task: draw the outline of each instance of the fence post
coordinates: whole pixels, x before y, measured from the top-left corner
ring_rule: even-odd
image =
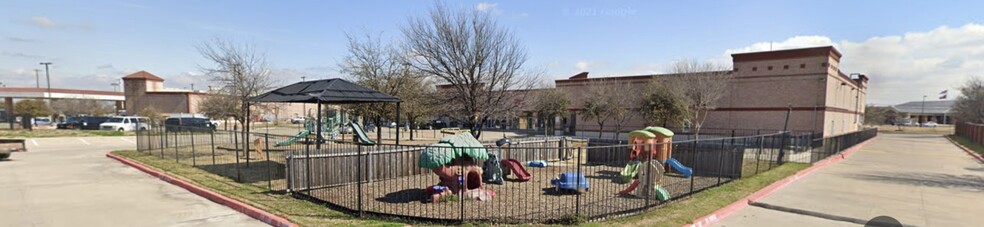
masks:
[[[192,149],[192,166],[195,167],[197,166],[196,161],[197,156],[196,154],[195,139],[194,141],[195,135],[193,131],[189,131],[190,138]]]
[[[693,143],[693,150],[691,156],[691,160],[693,164],[692,168],[694,171],[691,176],[690,179],[690,190],[688,194],[688,195],[692,195],[694,191],[695,187],[695,181],[697,169],[697,164],[699,163],[697,157],[697,153],[699,150],[698,148],[699,144],[698,140],[694,140]]]
[[[159,135],[160,149],[160,154],[162,161],[165,157],[164,155],[165,143],[166,136],[165,133],[166,133],[163,127],[160,127],[158,135]]]
[[[267,172],[268,190],[272,190],[272,173],[270,168],[274,165],[270,162],[270,158],[269,153],[271,152],[269,148],[269,134],[264,134],[264,155],[265,153],[267,164],[266,162],[267,167],[268,165]]]
[[[305,145],[306,143],[305,150],[305,190],[308,194],[309,193],[311,189],[311,164],[310,147],[309,138],[305,136]],[[361,199],[360,202],[361,204]]]
[[[723,160],[725,157],[725,153],[727,153],[729,149],[725,148],[726,144],[726,140],[721,140],[721,151],[719,151],[718,158],[717,182],[716,186],[721,184],[721,177],[723,170]],[[732,136],[732,140],[733,142],[733,138]]]
[[[576,188],[578,189],[578,193],[576,194],[575,205],[575,214],[576,216],[580,216],[580,195],[581,193],[579,188],[581,187],[581,176],[583,175],[582,170],[581,158],[582,154],[582,147],[579,146],[577,149],[577,155],[576,153],[577,159],[576,165],[577,167],[577,173],[578,173],[576,178],[577,180]],[[648,196],[647,198],[647,207],[648,205]]]
[[[175,153],[175,157],[176,163],[180,163],[179,156],[179,147],[181,147],[177,144],[179,143],[178,132],[180,130],[175,130],[174,134],[175,142],[174,140],[175,145],[174,148]]]
[[[240,163],[240,156],[239,152],[240,152],[238,141],[238,132],[233,132],[234,138],[236,139],[235,148],[235,158],[234,156],[235,162],[235,166],[234,166],[236,173],[236,182],[242,182],[241,176]]]
[[[216,164],[215,155],[215,147],[214,138],[215,130],[211,130],[210,133],[210,144],[211,150],[212,156],[211,154],[212,160],[212,164],[214,165]]]
[[[363,208],[363,202],[362,195],[363,197],[362,188],[362,144],[356,144],[357,148],[357,154],[356,158],[357,166],[357,199],[358,217],[364,217]]]

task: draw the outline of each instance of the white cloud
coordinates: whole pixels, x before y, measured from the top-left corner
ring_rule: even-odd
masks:
[[[588,71],[590,64],[588,61],[582,60],[575,63],[575,67],[579,72],[583,72]]]
[[[497,3],[496,3],[480,2],[482,3],[478,3],[475,7],[475,10],[485,12],[489,12],[495,10],[497,7]]]
[[[43,16],[38,16],[40,17],[32,17],[30,21],[32,24],[45,28],[54,28],[56,25],[54,21],[48,18]]]

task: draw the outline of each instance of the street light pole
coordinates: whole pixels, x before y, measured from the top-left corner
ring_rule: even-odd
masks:
[[[39,75],[40,69],[34,69],[34,70],[36,74],[36,84],[37,88],[40,88],[40,82]]]
[[[118,92],[118,89],[119,83],[113,82],[115,83],[111,83],[111,86],[115,87],[114,88],[114,92]]]
[[[922,119],[925,118],[925,101],[927,96],[925,94],[923,97],[921,108],[921,112],[919,121],[917,121],[921,124],[922,122],[923,124]]]
[[[51,96],[51,89],[50,78],[49,65],[53,64],[50,62],[41,62],[40,64],[45,66],[46,75],[47,83],[47,92],[49,100],[50,102]]]

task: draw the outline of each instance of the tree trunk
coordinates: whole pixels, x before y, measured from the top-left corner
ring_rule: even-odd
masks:
[[[599,122],[599,127],[598,138],[602,138],[602,137],[604,130],[604,123]]]

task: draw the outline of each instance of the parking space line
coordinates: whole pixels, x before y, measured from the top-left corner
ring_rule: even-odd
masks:
[[[118,139],[120,139],[127,142],[134,144],[136,144],[136,142],[128,139],[127,138],[123,138],[121,137]]]
[[[87,145],[91,145],[90,143],[85,140],[81,138],[77,138],[77,139]]]
[[[36,140],[34,139],[29,140],[32,142],[35,147],[38,147],[39,146]]]

